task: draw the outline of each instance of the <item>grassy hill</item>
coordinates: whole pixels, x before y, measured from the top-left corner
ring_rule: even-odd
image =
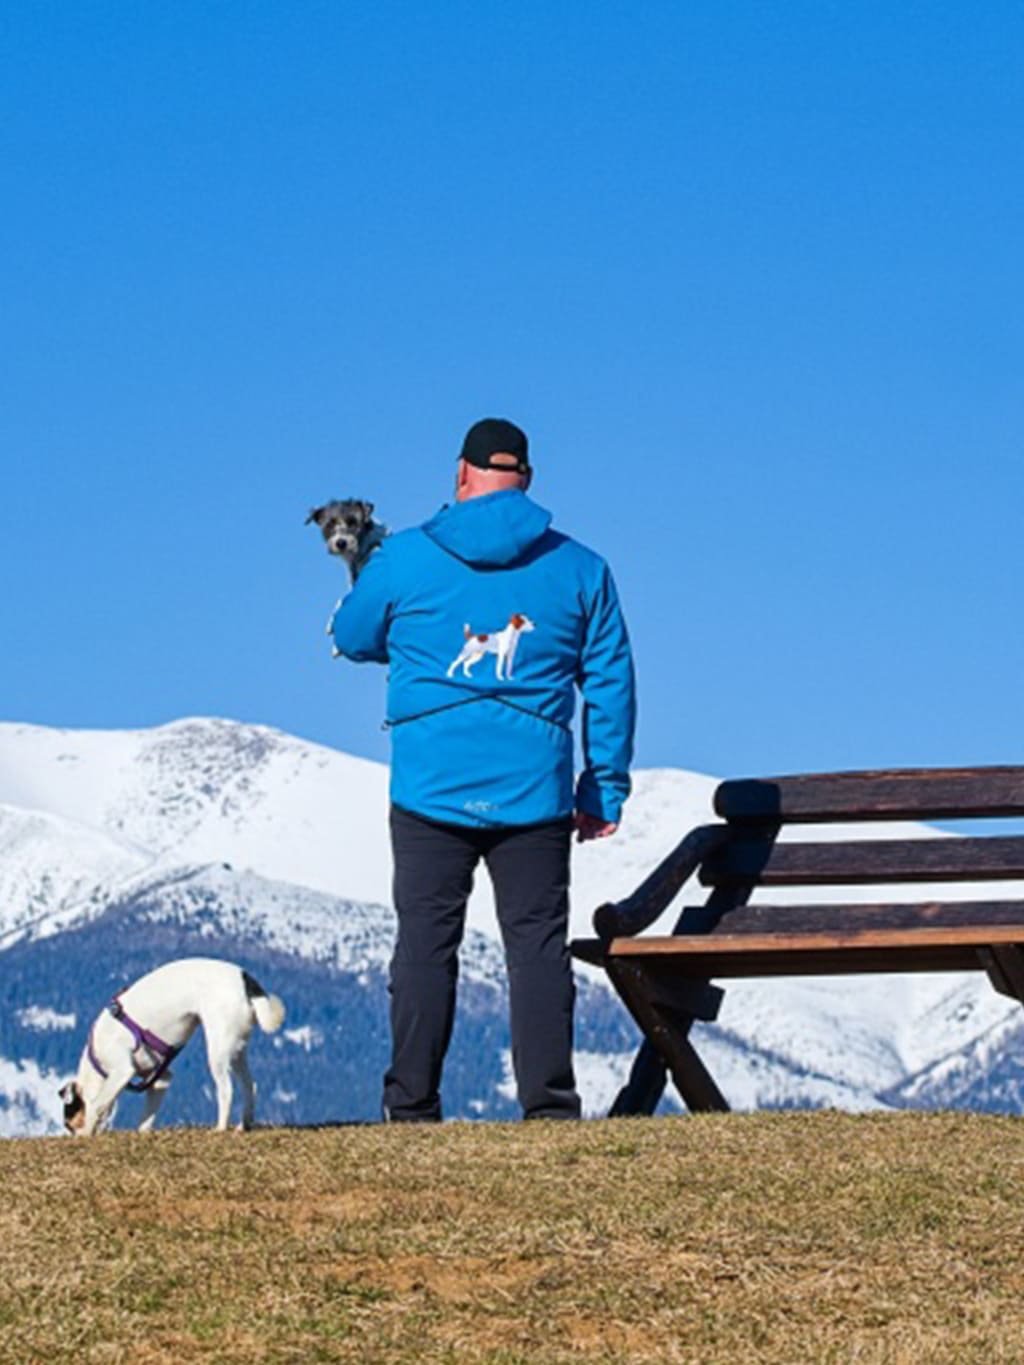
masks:
[[[0,1361],[297,1362],[777,1361],[1019,1361],[1024,1359],[1024,1127],[1019,1120],[970,1115],[789,1113],[562,1125],[462,1125],[261,1131],[245,1137],[182,1129],[146,1137],[116,1134],[93,1141],[29,1140],[0,1143]]]

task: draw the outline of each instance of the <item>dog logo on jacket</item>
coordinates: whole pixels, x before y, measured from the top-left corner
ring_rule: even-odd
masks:
[[[446,672],[450,678],[461,664],[465,678],[471,677],[471,668],[489,653],[496,655],[495,670],[497,680],[510,680],[513,675],[513,663],[521,634],[535,630],[534,622],[522,613],[514,613],[502,630],[490,633],[473,633],[469,624],[464,625],[464,645]]]

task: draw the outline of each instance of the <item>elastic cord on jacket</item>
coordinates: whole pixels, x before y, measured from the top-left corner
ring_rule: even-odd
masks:
[[[494,701],[560,729],[571,734],[571,726],[565,723],[544,715],[537,711],[514,702],[499,694],[483,692],[453,701],[406,716],[393,719],[387,717],[382,724],[382,729],[389,730],[408,723],[470,704],[486,700]]]

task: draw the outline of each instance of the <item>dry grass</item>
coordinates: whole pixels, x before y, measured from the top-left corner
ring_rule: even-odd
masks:
[[[1019,1121],[960,1115],[850,1116],[806,1113],[553,1125],[367,1128],[226,1135],[198,1132],[0,1143],[0,1359],[4,1362],[363,1362],[755,1361],[956,1362],[1024,1361],[1024,1130]]]

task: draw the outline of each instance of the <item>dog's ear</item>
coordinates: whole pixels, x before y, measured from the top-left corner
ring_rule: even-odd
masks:
[[[60,1089],[59,1095],[63,1103],[63,1116],[65,1127],[70,1131],[74,1131],[81,1126],[84,1121],[85,1104],[77,1081],[70,1081]]]
[[[304,525],[308,525],[313,522],[319,525],[325,508],[321,507],[311,509],[305,520]]]
[[[374,511],[374,505],[373,503],[362,501],[361,506],[367,519],[367,520],[371,519]]]

